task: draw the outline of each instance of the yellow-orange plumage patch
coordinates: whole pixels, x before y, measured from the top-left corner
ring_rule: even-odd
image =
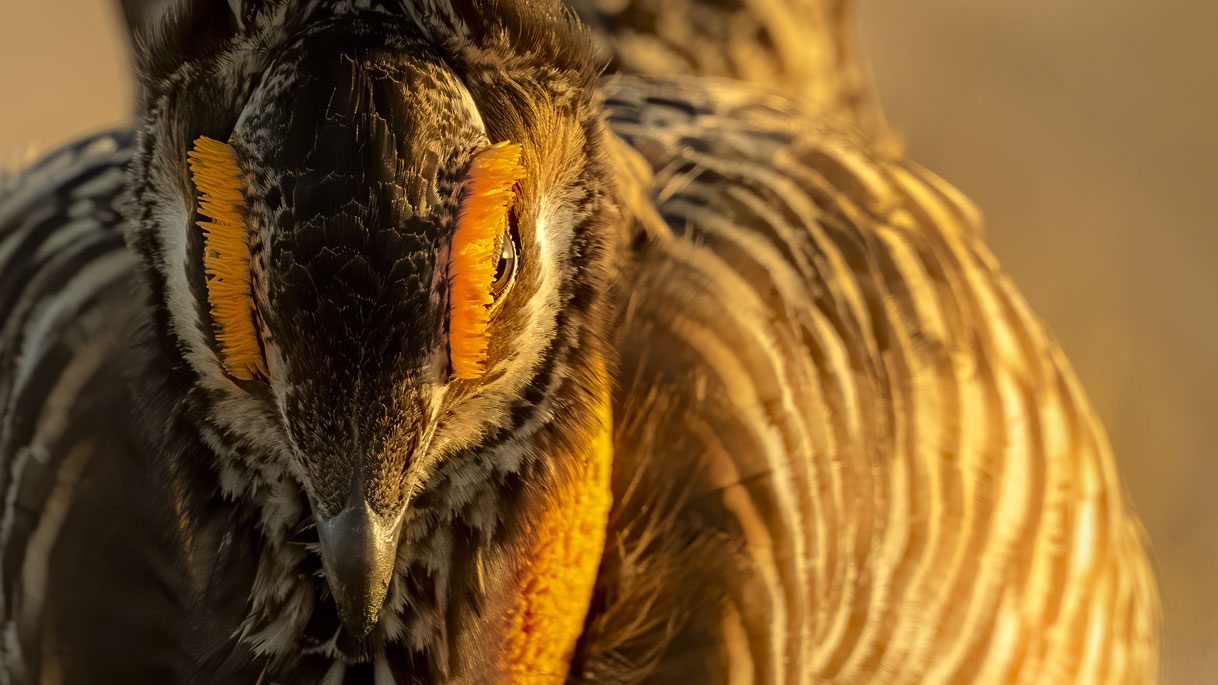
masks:
[[[498,240],[507,227],[508,215],[515,198],[514,186],[525,175],[520,160],[521,147],[517,144],[502,142],[484,149],[475,156],[465,181],[461,209],[453,239],[449,269],[450,289],[450,356],[456,377],[466,379],[478,378],[484,371],[487,352],[490,307],[493,303],[492,288],[499,256],[497,252]]]
[[[204,266],[207,277],[207,289],[212,318],[224,368],[235,378],[248,381],[258,375],[266,375],[265,363],[254,324],[248,234],[244,215],[246,206],[235,156],[230,146],[210,138],[200,136],[188,154],[188,161],[193,181],[198,193],[199,212],[209,220],[197,222],[204,234]]]
[[[610,382],[603,361],[594,360],[601,387],[597,401],[595,422],[571,453],[549,455],[556,460],[571,460],[574,478],[554,493],[528,528],[532,543],[529,560],[522,570],[515,605],[511,611],[502,656],[511,683],[563,682],[590,605],[598,569],[603,555],[609,514],[612,504],[611,478],[613,461],[612,414],[609,392]]]

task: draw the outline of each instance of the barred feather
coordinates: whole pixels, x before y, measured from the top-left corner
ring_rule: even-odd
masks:
[[[620,622],[591,624],[595,639],[577,671],[590,684],[611,673],[622,682],[1061,683],[1150,683],[1158,677],[1158,600],[1140,529],[1123,496],[1106,439],[1060,350],[985,249],[975,210],[948,184],[910,162],[876,150],[848,132],[805,127],[799,106],[776,94],[734,84],[623,77],[606,92],[613,128],[645,159],[653,176],[644,180],[667,225],[645,225],[617,343],[623,370],[619,421],[639,429],[618,435],[615,493],[650,483],[646,503],[616,510],[606,568],[664,568],[664,579],[647,579],[655,597],[639,596],[640,580],[615,573],[602,577],[603,615]],[[665,514],[659,536],[705,541],[703,548],[639,543],[657,509]],[[684,587],[699,587],[698,603],[673,616],[665,593]],[[680,498],[661,485],[670,477],[687,485]],[[639,624],[652,625],[651,639],[639,639]]]

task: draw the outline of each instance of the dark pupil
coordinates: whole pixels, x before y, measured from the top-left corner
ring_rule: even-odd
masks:
[[[495,281],[499,282],[507,275],[510,268],[513,257],[514,247],[510,238],[505,234],[500,240],[500,246],[499,257],[496,268],[495,277]]]
[[[517,266],[518,251],[516,215],[514,211],[509,211],[507,229],[499,236],[497,244],[497,252],[498,256],[494,279],[491,288],[491,295],[497,304],[501,297],[511,286]]]

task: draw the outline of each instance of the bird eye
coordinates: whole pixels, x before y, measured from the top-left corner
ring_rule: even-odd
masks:
[[[515,281],[519,256],[519,240],[515,226],[515,217],[513,211],[509,217],[508,226],[498,239],[497,256],[494,278],[491,284],[491,295],[494,300],[491,306],[491,314],[495,311],[504,300],[505,295],[510,291]]]

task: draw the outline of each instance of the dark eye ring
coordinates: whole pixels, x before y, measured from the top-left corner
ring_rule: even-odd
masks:
[[[519,239],[513,211],[503,232],[497,240],[497,260],[494,279],[491,285],[491,295],[494,301],[490,308],[492,313],[497,309],[514,284],[518,267],[520,251]]]

